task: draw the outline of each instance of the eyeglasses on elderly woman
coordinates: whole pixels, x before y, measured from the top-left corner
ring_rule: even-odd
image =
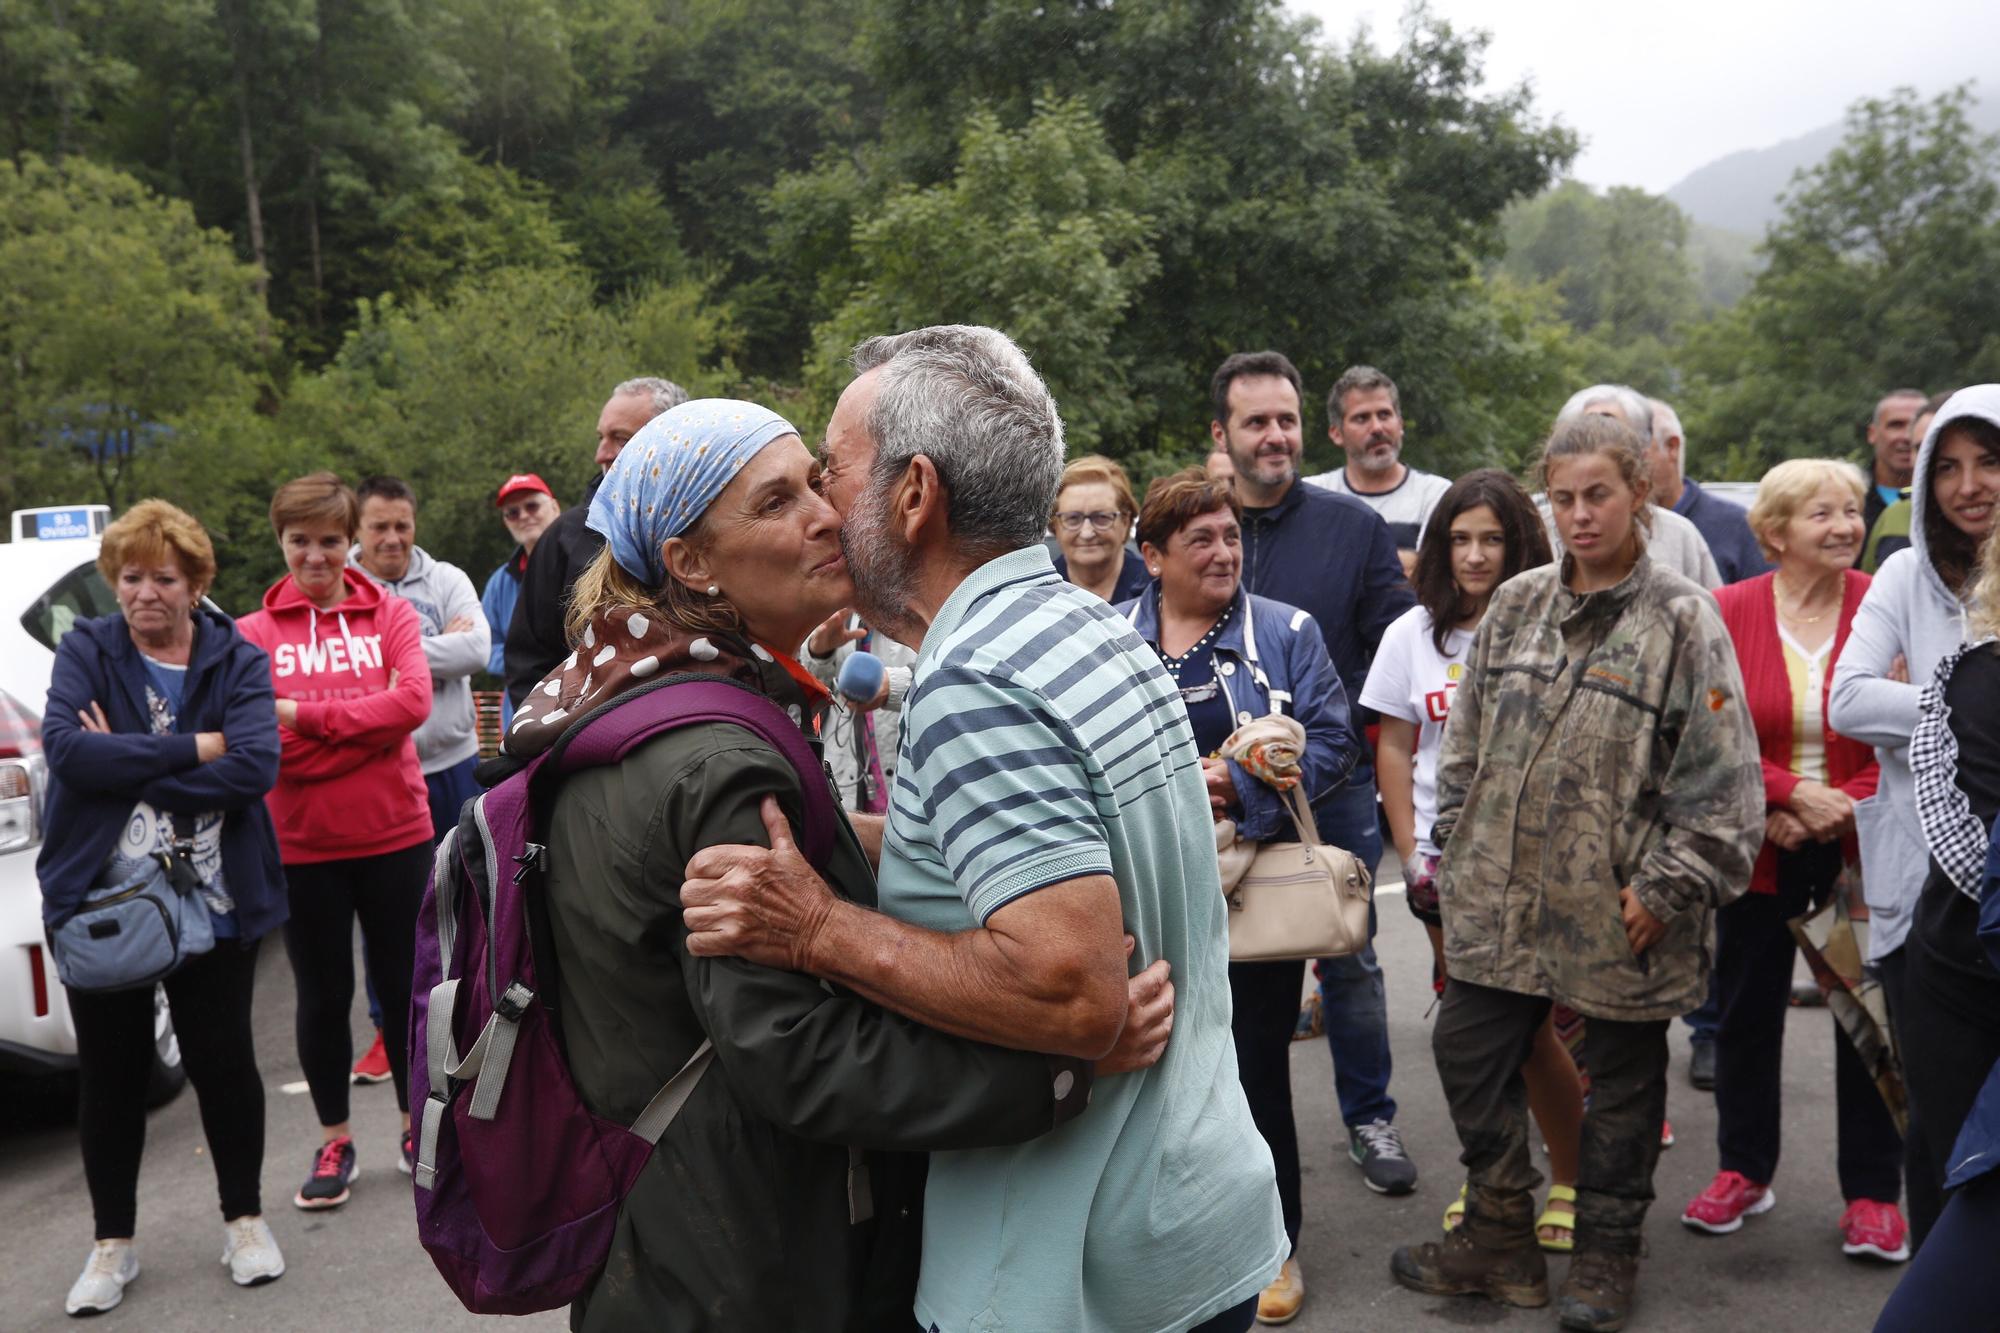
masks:
[[[1106,511],[1062,511],[1054,514],[1054,520],[1064,531],[1073,533],[1079,531],[1087,525],[1098,530],[1110,530],[1127,519],[1123,513]]]

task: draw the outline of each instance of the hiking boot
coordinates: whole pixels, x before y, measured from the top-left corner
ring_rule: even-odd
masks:
[[[1895,1204],[1866,1199],[1858,1199],[1850,1202],[1841,1220],[1844,1254],[1855,1257],[1868,1257],[1892,1263],[1907,1262],[1911,1253],[1904,1219]]]
[[[1285,1262],[1278,1277],[1259,1294],[1255,1322],[1266,1325],[1282,1325],[1290,1322],[1299,1314],[1305,1295],[1305,1286],[1297,1258],[1289,1258]]]
[[[133,1245],[129,1239],[97,1241],[81,1273],[72,1286],[66,1298],[65,1311],[72,1316],[88,1316],[109,1311],[121,1303],[124,1288],[138,1276],[139,1267]]]
[[[1635,1296],[1638,1261],[1637,1255],[1623,1255],[1601,1250],[1578,1250],[1559,1292],[1557,1310],[1559,1327],[1581,1333],[1619,1333],[1630,1314]]]
[[[245,1215],[225,1223],[225,1247],[220,1261],[229,1267],[232,1281],[237,1285],[247,1287],[267,1284],[283,1276],[285,1269],[283,1257],[267,1224],[258,1215]]]
[[[369,1048],[352,1067],[351,1081],[356,1084],[377,1084],[391,1079],[391,1071],[381,1029],[377,1028],[373,1042]]]
[[[1366,1186],[1377,1193],[1389,1195],[1410,1194],[1417,1182],[1417,1169],[1406,1153],[1399,1132],[1387,1121],[1378,1119],[1370,1123],[1350,1128],[1349,1159],[1362,1169]]]
[[[1745,1217],[1763,1214],[1776,1205],[1775,1193],[1766,1185],[1758,1184],[1734,1171],[1720,1171],[1706,1189],[1688,1204],[1681,1219],[1687,1227],[1717,1235],[1730,1234],[1740,1229]]]
[[[357,1156],[351,1137],[342,1136],[324,1144],[314,1153],[311,1173],[295,1196],[294,1205],[303,1210],[322,1210],[336,1208],[349,1200],[351,1183],[358,1175]]]
[[[1523,1308],[1538,1308],[1549,1304],[1546,1261],[1531,1235],[1503,1250],[1476,1245],[1462,1226],[1440,1241],[1396,1249],[1390,1263],[1392,1278],[1402,1286],[1427,1295],[1482,1295],[1501,1304]]]

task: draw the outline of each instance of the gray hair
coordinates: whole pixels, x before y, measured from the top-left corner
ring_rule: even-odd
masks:
[[[1643,447],[1651,444],[1653,438],[1651,400],[1628,386],[1617,384],[1597,384],[1579,391],[1571,396],[1557,415],[1556,424],[1562,425],[1582,415],[1594,404],[1607,401],[1617,403]]]
[[[866,427],[876,446],[873,486],[886,487],[918,453],[931,459],[946,490],[949,530],[955,544],[978,552],[1014,550],[1041,540],[1059,489],[1065,454],[1063,429],[1055,401],[1017,344],[996,329],[946,324],[864,340],[850,357],[857,373],[882,370]]]
[[[1653,443],[1663,447],[1668,438],[1681,439],[1683,449],[1676,459],[1677,471],[1681,476],[1685,476],[1686,439],[1681,422],[1675,409],[1664,400],[1652,399],[1651,431]]]
[[[1925,399],[1929,397],[1924,390],[1917,388],[1901,388],[1892,390],[1879,399],[1871,415],[1870,422],[1871,426],[1880,424],[1882,411],[1890,402],[1909,399]],[[1948,397],[1948,393],[1939,397]]]
[[[647,395],[651,399],[653,415],[657,415],[687,402],[690,396],[686,390],[672,381],[663,378],[647,376],[630,379],[620,383],[614,389],[612,397]]]
[[[1372,366],[1360,364],[1348,367],[1335,382],[1327,397],[1327,411],[1330,424],[1338,425],[1345,417],[1345,398],[1349,393],[1386,389],[1390,397],[1392,405],[1400,415],[1400,396],[1396,385],[1388,375]]]

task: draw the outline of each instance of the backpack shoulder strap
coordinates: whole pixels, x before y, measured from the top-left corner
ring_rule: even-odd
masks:
[[[562,774],[621,761],[633,748],[664,732],[704,722],[726,722],[746,729],[776,749],[790,763],[799,780],[805,810],[800,849],[810,864],[823,872],[835,847],[838,815],[820,764],[798,727],[776,703],[751,688],[721,676],[682,672],[630,691],[573,724],[548,754],[546,768]]]

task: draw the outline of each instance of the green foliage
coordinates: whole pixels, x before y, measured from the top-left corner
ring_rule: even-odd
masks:
[[[1077,100],[1044,101],[1020,132],[1006,132],[992,112],[977,113],[968,121],[957,172],[947,185],[899,190],[854,228],[854,245],[866,274],[819,333],[819,356],[807,374],[823,416],[845,382],[844,357],[850,346],[872,333],[942,322],[987,324],[1008,330],[1041,369],[1062,408],[1067,435],[1075,452],[1095,452],[1130,432],[1146,407],[1131,392],[1129,359],[1114,350],[1113,340],[1135,293],[1158,269],[1148,242],[1149,224],[1131,209],[1135,187],[1089,112]]]
[[[212,401],[248,398],[258,355],[261,311],[254,294],[254,271],[234,258],[226,238],[199,226],[186,203],[159,197],[125,174],[72,157],[59,167],[29,154],[19,167],[0,160],[0,459],[0,506],[36,502],[40,497],[93,498],[119,507],[133,500],[127,470],[144,442],[169,436]]]
[[[1803,454],[1854,455],[1877,397],[1888,387],[1917,384],[1933,391],[2000,377],[2000,141],[1974,135],[1965,115],[1970,93],[1962,89],[1925,103],[1908,91],[1858,104],[1849,114],[1847,140],[1819,167],[1798,176],[1764,248],[1768,263],[1741,304],[1691,336],[1684,355],[1690,376],[1689,436],[1740,449],[1739,461],[1752,467]]]
[[[1580,333],[1599,333],[1614,346],[1649,337],[1658,340],[1672,337],[1698,310],[1702,300],[1689,248],[1690,223],[1672,202],[1630,187],[1616,187],[1601,196],[1581,182],[1567,181],[1553,191],[1511,207],[1505,218],[1506,252],[1499,269],[1517,281],[1554,283],[1566,320]]]

